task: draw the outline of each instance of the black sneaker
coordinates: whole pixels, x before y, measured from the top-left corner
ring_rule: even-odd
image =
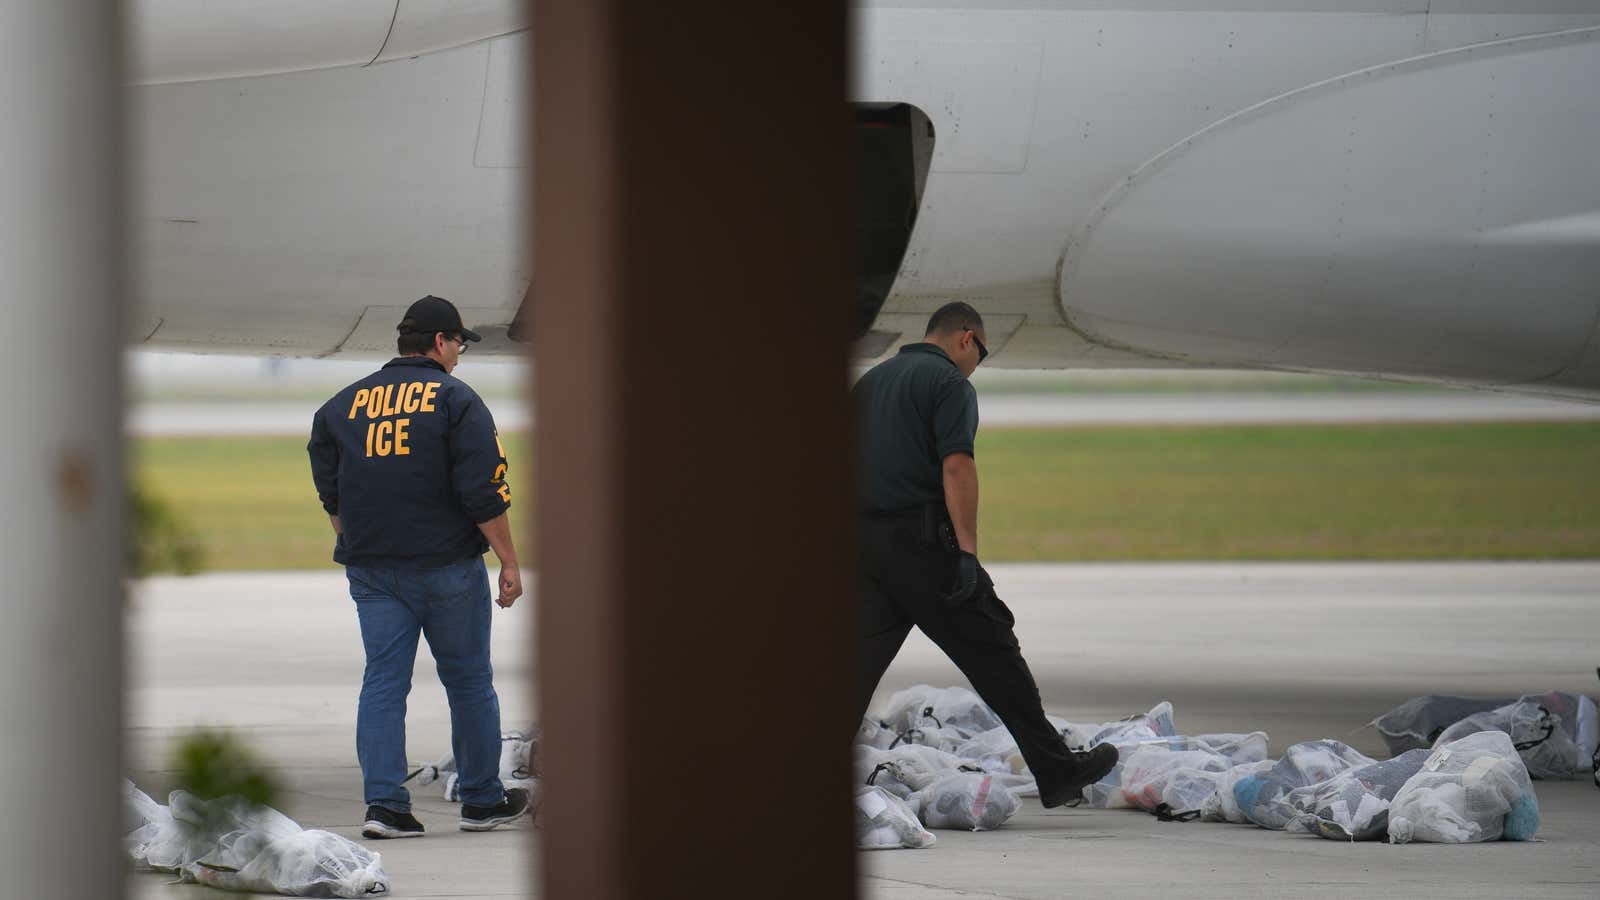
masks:
[[[505,791],[505,798],[496,806],[476,806],[464,803],[461,808],[462,814],[459,827],[464,831],[488,831],[529,815],[533,809],[528,790],[521,788],[510,788]]]
[[[1072,751],[1074,767],[1069,773],[1067,779],[1048,796],[1041,794],[1041,803],[1046,808],[1053,808],[1081,799],[1083,788],[1104,778],[1117,764],[1119,757],[1117,749],[1109,743],[1102,743],[1086,751]]]
[[[411,813],[401,813],[376,805],[367,807],[366,818],[361,834],[368,839],[386,839],[424,837],[424,827]]]

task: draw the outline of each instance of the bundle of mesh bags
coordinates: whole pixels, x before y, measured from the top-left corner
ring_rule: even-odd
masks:
[[[1372,722],[1394,755],[1414,749],[1430,749],[1478,732],[1495,730],[1507,733],[1533,779],[1568,779],[1592,776],[1600,780],[1600,711],[1591,697],[1554,691],[1511,699],[1477,699],[1443,695],[1429,695],[1409,700]]]
[[[1008,757],[1015,754],[1015,746],[993,712],[971,691],[961,688],[938,689],[921,685],[894,694],[881,714],[863,719],[854,748],[858,846],[864,849],[928,846],[903,820],[906,813],[923,829],[987,830],[1000,827],[1020,809],[1020,794],[1037,792],[1032,776],[1019,764],[1015,772]],[[992,742],[998,751],[981,759],[955,755],[953,751],[981,736]],[[879,806],[884,796],[897,802],[886,808]]]
[[[882,750],[866,745],[854,747],[854,774],[858,792],[863,788],[874,788],[904,802],[908,810],[927,828],[973,830],[989,830],[1000,827],[1020,809],[1021,802],[1014,788],[1033,785],[1030,777],[1011,773],[992,773],[954,755],[929,746],[905,745]]]
[[[1099,808],[1138,808],[1169,819],[1244,823],[1338,840],[1467,842],[1532,839],[1540,817],[1529,777],[1567,777],[1593,770],[1598,730],[1594,702],[1585,697],[1554,692],[1507,701],[1428,696],[1410,701],[1375,722],[1395,755],[1378,761],[1338,740],[1324,739],[1292,745],[1278,760],[1269,759],[1266,733],[1179,735],[1170,702],[1114,722],[1080,723],[1049,717],[1072,750],[1108,742],[1119,749],[1119,762],[1103,779],[1084,788],[1085,801]],[[1012,737],[977,696],[962,688],[936,689],[923,685],[895,694],[882,715],[865,719],[857,735],[858,838],[862,847],[922,847],[932,842],[926,828],[988,829],[1002,826],[1037,789]],[[896,801],[885,809],[867,797]]]
[[[1088,734],[1086,746],[1109,742],[1119,750],[1118,763],[1103,779],[1084,788],[1086,803],[1097,808],[1134,808],[1181,819],[1201,818],[1207,808],[1217,807],[1216,797],[1234,770],[1265,761],[1270,743],[1265,732],[1178,735],[1171,704],[1164,701],[1146,713],[1093,729],[1078,727],[1079,734]]]
[[[379,856],[344,837],[324,831],[304,829],[279,811],[232,796],[206,801],[180,790],[171,793],[167,807],[157,803],[127,781],[124,790],[129,825],[138,822],[125,838],[125,848],[136,865],[177,874],[182,880],[230,890],[312,897],[359,898],[389,893],[389,882]]]

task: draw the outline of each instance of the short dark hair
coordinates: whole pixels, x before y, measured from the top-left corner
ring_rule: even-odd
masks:
[[[943,335],[955,332],[970,330],[975,332],[984,330],[983,320],[975,308],[964,302],[956,301],[944,305],[934,312],[928,321],[925,336]]]
[[[402,331],[397,338],[397,349],[400,355],[424,355],[434,347],[436,335],[443,333],[448,336],[452,333],[435,331],[423,332]]]

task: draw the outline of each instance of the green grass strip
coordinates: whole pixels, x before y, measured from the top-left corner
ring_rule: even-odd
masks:
[[[979,434],[982,555],[998,560],[1419,559],[1508,559],[1600,557],[1600,424],[1498,424],[994,429]]]
[[[1531,559],[1600,558],[1600,423],[1496,423],[1456,425],[987,428],[980,432],[978,454],[981,485],[980,550],[987,561],[1040,561],[1310,559]],[[197,533],[205,549],[204,567],[214,570],[330,568],[331,533],[313,492],[302,439],[272,437],[148,438],[135,442],[135,475]],[[533,465],[526,435],[507,437],[517,532],[523,538],[533,507]],[[533,562],[532,547],[522,547],[523,561]]]

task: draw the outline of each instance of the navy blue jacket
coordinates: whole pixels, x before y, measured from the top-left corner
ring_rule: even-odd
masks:
[[[439,567],[484,553],[489,545],[477,525],[502,515],[510,506],[507,463],[491,414],[479,396],[465,383],[449,375],[439,363],[423,356],[394,358],[376,372],[340,391],[315,413],[308,447],[314,484],[325,511],[340,518],[341,531],[332,557],[340,564]]]

